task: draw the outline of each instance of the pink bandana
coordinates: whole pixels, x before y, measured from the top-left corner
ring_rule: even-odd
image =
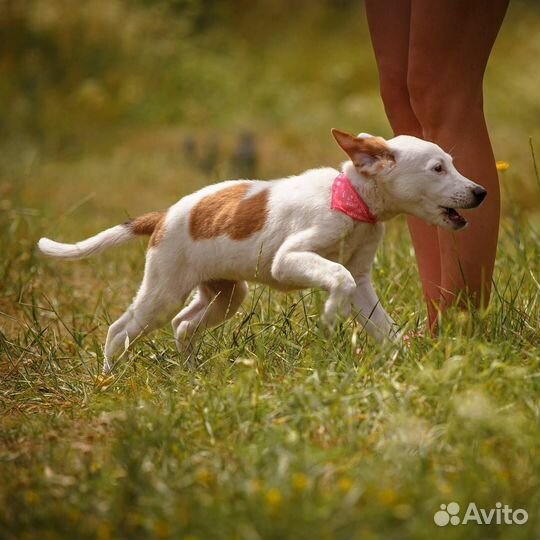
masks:
[[[371,212],[365,202],[354,188],[345,173],[340,173],[335,179],[332,185],[331,209],[340,211],[357,221],[373,224],[377,223],[377,218]]]

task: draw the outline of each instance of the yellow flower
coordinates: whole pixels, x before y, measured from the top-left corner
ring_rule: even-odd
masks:
[[[439,492],[444,495],[448,495],[452,493],[452,488],[450,484],[449,483],[444,481],[440,481],[437,486]]]
[[[396,492],[392,489],[386,489],[379,492],[379,493],[378,497],[381,503],[382,503],[387,506],[391,506],[392,505],[396,502],[397,498],[397,496]]]
[[[339,489],[343,492],[346,493],[351,489],[353,485],[353,481],[350,478],[344,477],[342,478],[341,478],[338,484]]]
[[[274,509],[280,506],[282,501],[282,496],[280,491],[276,488],[271,488],[266,492],[265,497],[266,502],[268,506],[272,509]]]
[[[509,163],[505,161],[499,160],[500,161],[496,161],[496,166],[497,170],[501,172],[509,169],[510,165]]]
[[[205,468],[203,467],[196,470],[196,479],[198,483],[202,485],[207,487],[211,486],[214,482],[215,478],[212,472]]]
[[[292,485],[295,490],[299,492],[304,492],[307,488],[309,483],[309,479],[305,474],[301,473],[294,473],[292,476]]]

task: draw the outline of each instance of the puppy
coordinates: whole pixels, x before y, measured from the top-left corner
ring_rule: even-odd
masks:
[[[456,209],[478,207],[487,194],[484,188],[461,175],[454,166],[451,157],[435,144],[410,136],[399,136],[389,140],[367,134],[353,135],[334,129],[333,136],[349,158],[339,170],[331,168],[311,169],[297,176],[271,181],[235,180],[211,185],[181,199],[166,211],[149,213],[75,244],[63,244],[42,237],[38,245],[44,255],[67,259],[78,259],[90,256],[140,235],[150,235],[143,281],[130,307],[109,329],[105,346],[104,373],[109,372],[115,355],[125,342],[159,327],[182,307],[193,289],[197,291],[190,303],[171,320],[178,348],[183,352],[197,334],[226,320],[236,312],[248,291],[247,282],[259,282],[283,291],[313,287],[325,289],[328,293],[323,318],[325,324],[331,326],[338,315],[346,318],[354,307],[367,331],[377,339],[394,336],[397,328],[380,303],[371,281],[372,263],[384,229],[384,222],[401,213],[410,214],[455,232],[468,224]]]

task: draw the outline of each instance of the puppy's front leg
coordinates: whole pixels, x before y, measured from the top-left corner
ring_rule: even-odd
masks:
[[[321,287],[330,293],[325,305],[323,321],[328,327],[333,325],[337,315],[346,316],[350,313],[354,294],[356,290],[356,283],[351,273],[343,265],[328,260],[314,252],[316,248],[316,233],[307,231],[287,240],[276,253],[272,267],[272,276],[279,282],[289,286],[296,286],[300,288],[315,287]]]
[[[358,276],[356,281],[357,285],[355,290],[353,304],[358,311],[361,317],[360,321],[369,333],[378,340],[382,340],[386,338],[395,338],[398,328],[393,320],[383,307],[372,284],[370,273],[366,273]]]

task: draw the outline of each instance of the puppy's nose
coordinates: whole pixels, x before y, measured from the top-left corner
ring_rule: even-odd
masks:
[[[475,199],[478,205],[484,200],[487,194],[487,192],[484,188],[480,186],[477,186],[472,189],[472,191],[475,197]]]

